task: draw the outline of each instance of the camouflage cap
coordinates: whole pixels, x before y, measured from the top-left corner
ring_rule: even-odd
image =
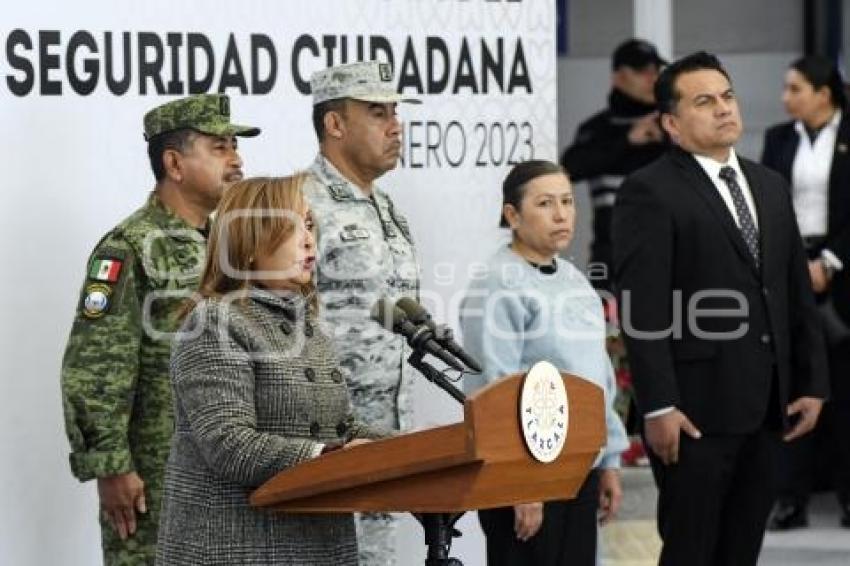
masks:
[[[369,61],[335,66],[313,73],[310,82],[314,105],[330,100],[348,98],[369,102],[384,103],[395,103],[399,102],[420,103],[418,99],[405,97],[395,91],[392,68],[389,64],[375,61]]]
[[[255,127],[234,124],[230,123],[230,105],[229,96],[222,94],[201,94],[175,100],[156,107],[145,114],[144,119],[144,134],[146,141],[159,134],[181,129],[192,129],[205,134],[221,136],[230,135],[252,137],[260,134],[260,129]]]

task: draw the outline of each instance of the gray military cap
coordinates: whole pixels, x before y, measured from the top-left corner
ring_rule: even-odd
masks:
[[[368,102],[383,103],[396,103],[401,102],[420,103],[420,99],[408,98],[396,92],[392,69],[389,64],[374,61],[338,65],[313,73],[310,82],[314,105],[330,100],[346,98]]]

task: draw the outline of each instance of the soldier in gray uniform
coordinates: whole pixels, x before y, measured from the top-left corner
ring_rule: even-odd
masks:
[[[228,184],[242,178],[241,161],[234,136],[256,136],[260,129],[230,123],[228,96],[212,94],[187,97],[154,108],[144,116],[144,132],[157,185],[144,205],[105,235],[92,252],[62,366],[61,385],[66,428],[71,447],[70,463],[73,474],[81,481],[97,479],[105,566],[138,566],[154,564],[164,468],[174,427],[173,407],[168,373],[172,334],[180,325],[179,314],[185,301],[197,288],[205,258],[207,220]]]
[[[390,65],[374,62],[363,62],[332,67],[311,76],[313,103],[313,122],[320,144],[319,154],[309,169],[310,175],[304,189],[317,223],[319,260],[317,284],[321,306],[320,313],[328,334],[332,336],[348,383],[355,412],[367,425],[398,431],[410,429],[411,423],[410,374],[404,370],[407,352],[403,338],[384,330],[369,318],[370,310],[377,300],[384,297],[394,301],[403,296],[417,298],[419,279],[414,247],[407,222],[387,194],[376,187],[373,181],[397,165],[401,148],[401,126],[395,111],[398,102],[419,102],[401,97],[395,90]],[[360,565],[384,565],[395,564],[396,518],[386,513],[362,514],[357,522]]]

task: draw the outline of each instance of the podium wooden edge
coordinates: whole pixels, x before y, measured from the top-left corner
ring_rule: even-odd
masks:
[[[253,492],[250,498],[251,504],[257,506],[270,506],[282,498],[296,500],[331,491],[342,491],[360,486],[389,481],[399,478],[474,462],[475,458],[468,446],[467,432],[464,423],[460,422],[405,434],[360,445],[350,449],[335,451],[280,472],[275,477],[285,473],[291,486],[276,485],[270,480]],[[439,448],[435,453],[426,455],[409,453],[405,446],[412,442],[425,443],[426,441]],[[360,465],[346,468],[341,465],[349,462],[356,456]],[[318,471],[322,472],[321,480],[316,481]],[[395,461],[395,467],[387,466]]]
[[[453,512],[509,505],[515,503],[570,498],[574,496],[605,442],[604,395],[600,387],[577,376],[562,374],[570,401],[571,425],[563,452],[553,463],[545,464],[533,460],[516,423],[519,414],[518,397],[524,374],[513,374],[486,386],[467,399],[464,408],[464,420],[454,424],[418,431],[331,453],[280,472],[251,495],[250,504],[284,512],[407,511],[416,512]]]

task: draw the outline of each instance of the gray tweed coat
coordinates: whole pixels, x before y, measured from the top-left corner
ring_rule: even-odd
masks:
[[[337,365],[329,339],[320,331],[313,315],[305,313],[303,298],[282,297],[255,288],[244,301],[205,299],[189,315],[172,351],[171,374],[175,400],[176,426],[166,470],[156,563],[163,566],[313,565],[356,565],[356,544],[353,519],[350,514],[275,514],[250,507],[248,500],[251,491],[279,471],[313,457],[319,443],[381,434],[368,430],[352,419],[345,381]]]

